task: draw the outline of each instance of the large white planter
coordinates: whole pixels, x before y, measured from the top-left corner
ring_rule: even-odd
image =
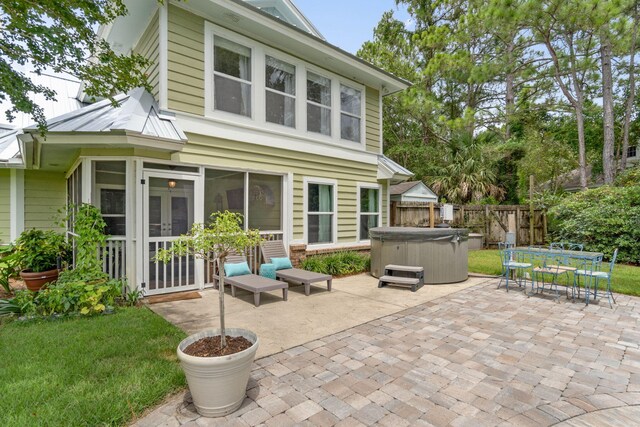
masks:
[[[199,414],[206,417],[218,417],[228,415],[240,407],[245,397],[252,364],[259,345],[258,337],[253,333],[247,330],[234,328],[226,328],[226,336],[244,337],[254,344],[251,347],[241,352],[227,356],[215,357],[194,357],[186,354],[182,351],[191,344],[203,338],[219,335],[219,330],[206,330],[188,337],[179,344],[177,351],[177,355],[184,371],[194,404]]]

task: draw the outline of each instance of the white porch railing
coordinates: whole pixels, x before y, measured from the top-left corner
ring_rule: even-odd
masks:
[[[126,251],[126,237],[109,237],[107,240],[105,245],[102,249],[100,255],[103,265],[103,271],[114,279],[123,279],[126,275],[126,266],[127,262]]]
[[[256,274],[258,273],[260,266],[263,262],[259,246],[255,246],[247,251],[246,255],[248,264],[251,270]],[[217,273],[215,267],[214,262],[206,262],[205,267],[205,286],[216,285],[216,279]],[[284,240],[284,232],[261,232],[260,235],[267,240]]]
[[[108,274],[111,279],[121,279],[126,277],[126,266],[127,262],[126,251],[126,238],[122,236],[123,237],[109,237],[106,242],[104,247],[99,250],[97,256],[102,262],[102,268],[104,273]],[[71,267],[75,266],[76,260],[75,238],[77,235],[70,231],[66,231],[67,237],[72,247],[72,256]]]

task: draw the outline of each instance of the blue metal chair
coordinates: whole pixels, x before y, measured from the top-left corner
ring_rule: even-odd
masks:
[[[546,255],[544,258],[541,266],[535,267],[533,269],[533,278],[536,285],[536,292],[540,292],[544,294],[546,282],[545,281],[545,276],[551,276],[551,280],[549,283],[549,291],[555,291],[556,300],[559,300],[558,281],[558,275],[567,272],[561,268],[564,260],[562,256],[552,255]],[[568,297],[568,288],[565,293]]]
[[[525,253],[520,250],[516,251],[511,243],[510,244],[499,242],[498,247],[501,260],[502,274],[500,281],[497,288],[499,289],[504,279],[507,292],[509,291],[509,283],[511,272],[516,271],[514,279],[520,288],[523,286],[523,277],[521,276],[519,282],[517,272],[532,268],[532,263],[528,262],[524,262]]]
[[[549,247],[549,248],[553,250],[555,249],[560,250],[564,250],[564,247],[565,243],[563,242],[552,242]]]
[[[568,250],[573,251],[583,251],[584,249],[584,245],[579,243],[568,243]]]
[[[578,298],[580,298],[579,278],[584,276],[585,294],[585,299],[586,305],[588,305],[590,295],[593,294],[594,300],[597,299],[598,289],[600,280],[606,280],[607,282],[605,294],[612,309],[612,302],[615,303],[615,299],[611,290],[611,281],[613,270],[618,253],[618,248],[616,248],[610,262],[608,271],[595,271],[587,268],[576,270],[574,273],[574,283],[572,293],[575,299],[575,293],[577,289]],[[593,290],[591,290],[592,281],[594,284]]]

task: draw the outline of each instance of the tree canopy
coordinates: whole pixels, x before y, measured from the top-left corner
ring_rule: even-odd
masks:
[[[627,146],[636,144],[638,133],[637,101],[635,97],[635,62],[638,5],[635,0],[449,0],[396,0],[396,4],[404,6],[412,17],[411,24],[398,21],[391,10],[384,14],[374,31],[373,40],[364,43],[357,55],[414,83],[410,89],[385,98],[383,109],[386,154],[410,169],[450,201],[461,202],[490,200],[516,202],[527,193],[528,176],[523,180],[523,173],[533,174],[539,183],[546,183],[546,188],[558,188],[558,178],[577,167],[580,171],[582,188],[588,186],[587,170],[603,173],[606,183],[613,180],[620,166],[625,166]],[[475,181],[477,191],[462,191]],[[471,166],[484,174],[471,173]],[[511,191],[514,182],[519,191]]]
[[[113,99],[112,96],[136,87],[148,87],[145,71],[147,60],[141,56],[133,54],[124,55],[114,52],[107,42],[97,35],[98,26],[108,24],[128,12],[122,0],[0,0],[0,101],[9,100],[14,108],[5,112],[7,119],[11,121],[17,112],[29,113],[42,131],[46,130],[46,121],[41,107],[34,102],[32,94],[42,94],[47,99],[55,99],[56,93],[51,89],[34,83],[25,69],[39,74],[48,69],[57,73],[68,73],[83,82],[83,90],[89,97]]]

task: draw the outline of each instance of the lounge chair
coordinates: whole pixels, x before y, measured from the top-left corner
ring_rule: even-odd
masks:
[[[305,295],[310,295],[310,290],[311,284],[326,281],[328,291],[331,291],[332,285],[332,275],[318,273],[296,268],[290,268],[288,269],[281,269],[276,271],[276,278],[282,280],[293,283],[304,285]],[[272,258],[286,258],[288,255],[282,240],[264,241],[260,247],[263,258],[267,263],[271,263]]]
[[[287,302],[288,294],[288,284],[285,282],[271,279],[254,274],[246,274],[242,275],[229,277],[225,276],[225,284],[231,285],[231,292],[233,297],[235,297],[235,287],[240,288],[248,291],[254,293],[254,303],[257,308],[260,304],[260,293],[281,289],[283,293],[283,300]],[[242,255],[232,254],[227,257],[225,263],[230,264],[246,262],[246,257]]]

